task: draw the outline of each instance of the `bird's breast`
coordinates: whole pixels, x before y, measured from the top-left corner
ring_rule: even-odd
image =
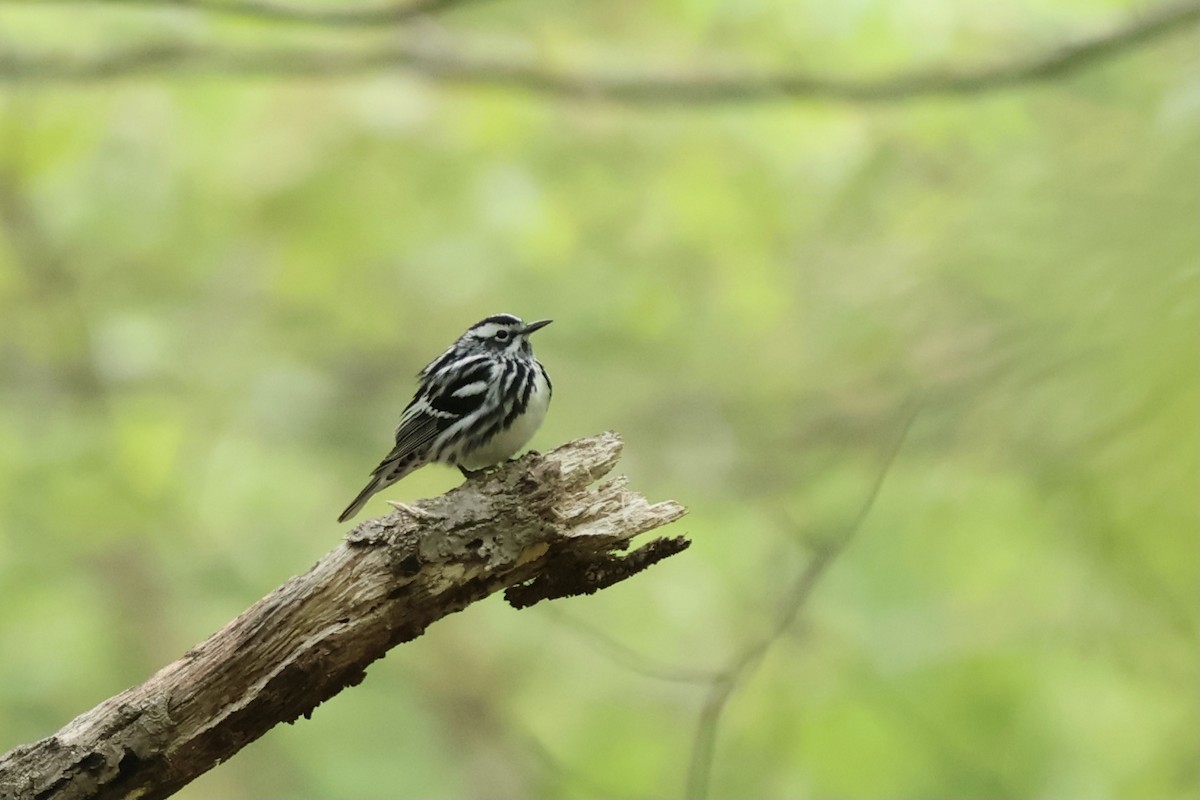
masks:
[[[524,447],[540,427],[548,408],[551,396],[551,391],[542,369],[535,369],[533,386],[524,413],[518,416],[508,428],[499,432],[476,450],[462,455],[459,463],[471,471],[495,465],[511,457]]]

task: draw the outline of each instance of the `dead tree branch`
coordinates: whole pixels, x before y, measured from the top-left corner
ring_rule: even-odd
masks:
[[[619,554],[635,536],[681,518],[686,510],[672,501],[652,505],[618,478],[590,486],[614,467],[622,447],[618,436],[609,433],[569,443],[543,456],[533,454],[444,495],[362,523],[306,574],[293,578],[143,684],[120,693],[73,720],[54,735],[0,755],[0,799],[164,798],[279,724],[309,715],[318,704],[364,679],[366,667],[396,645],[419,637],[430,623],[502,589],[519,608],[547,598],[595,592],[689,546],[685,537],[659,538],[623,557]]]
[[[175,74],[319,78],[334,78],[401,69],[437,82],[514,90],[574,101],[603,101],[642,106],[690,106],[787,101],[810,99],[865,103],[881,103],[940,96],[967,96],[1058,79],[1183,29],[1200,19],[1200,5],[1191,0],[1143,14],[1121,26],[1044,52],[998,64],[966,69],[951,68],[916,70],[871,80],[804,73],[625,75],[572,73],[548,70],[531,63],[482,58],[399,45],[354,48],[288,47],[241,49],[172,44],[130,48],[86,56],[61,53],[35,55],[16,51],[0,52],[1,82],[32,84],[90,83]]]

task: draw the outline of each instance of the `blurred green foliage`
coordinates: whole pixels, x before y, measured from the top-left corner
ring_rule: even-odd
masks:
[[[1052,83],[973,96],[866,106],[828,101],[683,109],[556,100],[528,93],[428,83],[401,70],[330,80],[166,76],[95,85],[0,86],[0,752],[41,736],[168,662],[340,541],[333,520],[383,453],[416,371],[473,320],[500,311],[558,320],[536,342],[557,391],[537,448],[611,428],[627,440],[623,469],[649,498],[683,501],[692,550],[602,594],[518,613],[494,598],[440,623],[299,724],[280,727],[179,794],[185,798],[669,797],[682,793],[710,674],[768,635],[815,546],[853,525],[913,402],[921,409],[850,547],[830,565],[796,620],[735,687],[716,732],[713,797],[1185,798],[1198,792],[1197,362],[1200,96],[1195,37],[1171,37]],[[1134,11],[1108,2],[676,3],[478,4],[423,23],[424,36],[460,36],[598,67],[758,64],[845,75],[885,74],[911,64],[1002,62]],[[390,31],[313,31],[148,8],[0,7],[0,44],[91,49],[139,41],[378,41]],[[436,494],[458,483],[454,471],[430,467],[384,493],[403,500]]]

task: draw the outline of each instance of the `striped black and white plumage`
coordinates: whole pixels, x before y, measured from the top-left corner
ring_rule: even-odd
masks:
[[[502,314],[489,317],[470,327],[449,349],[419,372],[420,387],[404,411],[395,434],[395,446],[372,473],[372,479],[338,518],[343,522],[357,514],[371,496],[427,463],[442,463],[460,466],[464,474],[500,463],[521,450],[540,426],[550,401],[553,388],[545,370],[533,355],[529,336],[552,321],[543,320],[527,324],[514,315]]]

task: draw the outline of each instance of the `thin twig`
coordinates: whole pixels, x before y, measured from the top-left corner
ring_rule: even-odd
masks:
[[[669,682],[697,684],[710,684],[719,677],[719,673],[709,670],[693,669],[660,662],[635,650],[596,626],[564,613],[553,605],[547,605],[544,611],[553,621],[573,631],[613,663],[641,676]]]
[[[685,793],[688,800],[699,800],[708,797],[717,735],[722,714],[733,693],[748,679],[777,640],[786,633],[796,620],[820,579],[835,559],[842,554],[861,528],[877,499],[885,480],[920,409],[920,404],[914,404],[904,418],[900,431],[887,450],[866,497],[855,518],[841,533],[819,546],[788,592],[772,630],[767,635],[745,648],[713,682],[703,707],[694,737]]]
[[[271,77],[335,78],[391,70],[405,70],[434,81],[524,91],[553,98],[657,106],[694,106],[813,99],[866,103],[880,103],[939,96],[967,96],[1058,79],[1166,36],[1200,19],[1200,4],[1192,2],[1164,6],[1105,33],[1084,38],[1043,53],[996,65],[966,69],[915,70],[877,79],[829,77],[805,73],[698,75],[590,74],[549,71],[534,64],[432,52],[405,46],[341,49],[310,47],[235,49],[172,44],[124,49],[85,57],[0,52],[0,82],[39,84],[102,82],[137,77],[159,77],[169,73]]]

